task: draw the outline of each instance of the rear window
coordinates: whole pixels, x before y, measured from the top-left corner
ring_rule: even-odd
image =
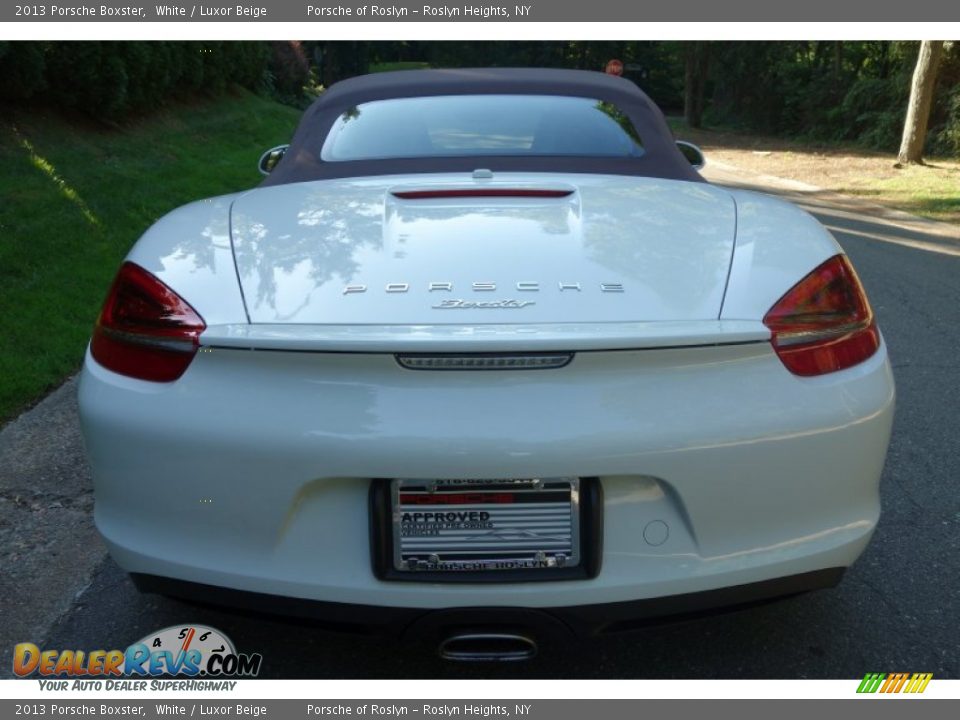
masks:
[[[389,99],[359,104],[342,113],[331,129],[321,149],[321,160],[329,162],[398,158],[469,156],[559,156],[637,157],[643,154],[642,140],[627,116],[610,103],[588,98],[531,95],[452,95]]]

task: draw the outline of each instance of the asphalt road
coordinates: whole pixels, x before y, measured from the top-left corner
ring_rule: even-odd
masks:
[[[960,320],[960,240],[949,227],[916,223],[895,226],[880,212],[812,193],[802,198],[834,232],[855,263],[875,307],[893,362],[898,395],[895,429],[882,481],[883,517],[870,547],[838,587],[735,613],[652,627],[623,635],[560,645],[523,664],[468,666],[441,662],[429,647],[387,639],[331,633],[308,624],[189,605],[157,596],[139,595],[123,572],[105,555],[89,526],[89,481],[76,434],[70,386],[4,430],[0,442],[0,525],[0,597],[4,597],[0,626],[0,673],[8,673],[12,641],[32,640],[51,648],[121,648],[154,630],[179,623],[204,623],[226,632],[242,652],[260,652],[264,657],[263,676],[292,678],[469,677],[550,678],[859,678],[869,671],[933,672],[936,677],[960,677]]]

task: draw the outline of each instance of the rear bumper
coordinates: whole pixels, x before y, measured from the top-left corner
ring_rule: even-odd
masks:
[[[95,520],[114,558],[127,571],[260,594],[339,604],[424,609],[478,607],[567,608],[683,596],[850,566],[869,542],[880,513],[878,486],[892,422],[894,390],[885,348],[860,366],[814,379],[790,376],[766,343],[715,347],[581,353],[565,368],[539,371],[425,372],[402,369],[391,355],[281,352],[214,349],[201,351],[180,381],[164,385],[133,380],[106,371],[88,356],[80,386],[81,421],[95,482]],[[369,488],[374,478],[498,478],[597,477],[603,489],[603,552],[596,577],[545,583],[399,582],[377,578],[371,559]]]
[[[713,590],[645,600],[566,607],[549,607],[537,609],[509,607],[471,607],[442,609],[385,607],[375,605],[334,603],[247,592],[154,576],[134,573],[132,578],[140,592],[162,594],[204,604],[231,607],[254,612],[300,618],[332,630],[399,637],[414,635],[429,642],[438,642],[451,634],[468,630],[500,631],[507,630],[536,635],[572,634],[579,637],[628,631],[650,624],[680,620],[720,611],[735,610],[802,593],[836,586],[844,576],[845,568],[828,568],[802,574]]]

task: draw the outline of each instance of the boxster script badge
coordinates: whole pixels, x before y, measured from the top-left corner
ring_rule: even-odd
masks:
[[[512,299],[507,299],[495,301],[468,301],[460,299],[446,299],[439,304],[431,306],[434,309],[519,309],[536,304],[532,301],[520,301]]]

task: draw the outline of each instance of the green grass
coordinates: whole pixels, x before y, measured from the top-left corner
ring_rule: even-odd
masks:
[[[950,222],[960,222],[960,166],[956,162],[933,158],[928,158],[925,166],[911,166],[902,168],[894,176],[877,178],[866,178],[857,183],[851,183],[839,188],[840,192],[858,196],[880,204],[890,204],[911,213],[925,217]]]
[[[4,107],[0,122],[0,354],[0,422],[29,406],[79,368],[89,335],[110,282],[124,255],[144,230],[165,213],[189,201],[249,188],[261,179],[255,165],[263,149],[289,140],[300,112],[243,91],[214,100],[179,105],[150,118],[109,130],[76,119],[68,120],[51,111],[16,111]]]

